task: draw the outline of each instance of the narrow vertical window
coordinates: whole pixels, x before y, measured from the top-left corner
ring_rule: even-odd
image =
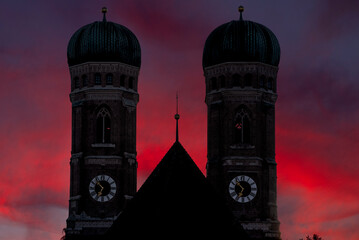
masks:
[[[82,78],[83,87],[89,86],[88,85],[88,79],[87,75],[83,75]]]
[[[236,114],[235,119],[235,142],[239,144],[250,144],[250,119],[248,113],[243,108]]]
[[[103,108],[98,112],[96,122],[96,142],[99,143],[110,143],[111,131],[111,122],[110,115],[109,111],[105,108]]]
[[[102,83],[101,78],[101,74],[100,73],[96,73],[95,76],[95,85],[101,85]]]
[[[79,77],[75,77],[74,80],[74,86],[75,88],[79,88],[80,86],[80,82]]]
[[[130,76],[128,84],[128,88],[133,89],[133,83],[134,79],[135,78],[131,77]]]
[[[110,139],[111,127],[111,123],[109,115],[107,117],[106,115],[104,119],[103,138],[103,142],[106,143],[110,143]]]
[[[220,87],[221,88],[225,88],[226,86],[225,79],[225,75],[224,77],[223,75],[219,77]]]
[[[112,85],[113,83],[113,74],[110,73],[106,75],[106,85]]]
[[[125,80],[126,76],[125,75],[121,75],[120,78],[120,87],[125,87]]]
[[[273,90],[273,82],[274,82],[273,78],[269,78],[268,81],[267,86],[268,90]]]
[[[238,74],[234,74],[232,77],[233,86],[236,87],[240,86],[241,85],[240,82],[240,75]]]
[[[252,85],[252,75],[250,74],[246,74],[244,77],[244,81],[245,87],[251,87]]]
[[[211,85],[211,90],[216,90],[218,88],[217,83],[217,79],[214,77],[210,79],[212,80],[210,81]]]
[[[259,88],[264,88],[265,82],[265,76],[263,75],[261,75],[259,79]]]

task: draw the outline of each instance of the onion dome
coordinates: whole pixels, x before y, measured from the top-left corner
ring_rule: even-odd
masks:
[[[84,26],[75,32],[69,41],[67,51],[68,65],[71,66],[87,62],[119,62],[138,67],[141,65],[141,51],[139,42],[135,35],[126,27],[106,20],[106,15],[107,9],[103,7],[102,11],[104,15],[103,17],[103,21],[98,21]]]
[[[226,23],[216,28],[208,37],[205,44],[202,63],[204,68],[218,64],[229,62],[259,62],[275,66],[278,66],[280,59],[280,48],[278,40],[272,31],[266,27],[258,23],[243,20],[242,16],[243,8],[241,5],[239,8],[240,16],[239,20]]]

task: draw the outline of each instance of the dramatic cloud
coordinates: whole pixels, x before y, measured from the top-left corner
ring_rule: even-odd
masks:
[[[105,4],[109,9],[107,19],[124,25],[131,29],[139,39],[142,50],[142,63],[139,82],[140,101],[138,107],[137,133],[138,185],[142,184],[173,143],[175,136],[175,94],[179,91],[180,113],[180,141],[204,173],[206,161],[206,122],[205,87],[201,60],[204,43],[210,32],[219,25],[238,18],[238,1],[231,0],[227,3],[213,0],[191,2],[158,0],[152,1],[66,1],[50,2],[42,0],[30,1],[17,0],[4,3],[0,9],[0,70],[1,74],[0,101],[0,153],[1,157],[0,192],[0,231],[5,239],[23,240],[32,239],[59,239],[66,222],[69,191],[69,166],[71,138],[71,107],[69,99],[70,83],[66,57],[67,44],[72,34],[81,26],[102,19],[100,9]],[[241,2],[245,7],[244,18],[261,23],[269,27],[277,36],[281,45],[281,60],[278,78],[278,99],[276,107],[276,157],[278,164],[278,209],[283,239],[299,239],[308,234],[318,233],[326,239],[358,239],[359,208],[357,202],[359,196],[358,165],[359,145],[359,86],[358,77],[359,31],[357,27],[359,6],[355,0],[338,3],[331,1],[280,1],[272,2],[254,1]]]

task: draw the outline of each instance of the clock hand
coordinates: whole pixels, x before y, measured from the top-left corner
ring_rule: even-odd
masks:
[[[95,183],[99,186],[100,186],[101,189],[105,188],[100,184],[100,182]]]
[[[98,181],[96,184],[96,185],[100,186],[101,190],[96,194],[99,196],[103,195],[102,194],[102,192],[104,188]]]
[[[241,192],[243,192],[244,188],[239,184],[241,183],[237,181],[236,185],[240,187],[241,188]]]
[[[235,184],[241,188],[241,191],[242,192],[238,193],[238,197],[241,197],[243,194],[244,189],[240,184],[240,182],[236,181],[237,183]]]

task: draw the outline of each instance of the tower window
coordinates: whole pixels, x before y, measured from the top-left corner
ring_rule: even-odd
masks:
[[[101,85],[101,74],[100,73],[96,73],[95,76],[95,85]]]
[[[252,85],[252,74],[246,74],[244,77],[244,81],[245,87],[251,87]]]
[[[237,87],[241,85],[240,82],[240,75],[239,74],[235,74],[232,76],[233,86]]]
[[[106,75],[106,85],[112,85],[113,83],[113,75],[110,73]]]
[[[80,82],[79,77],[75,77],[74,80],[74,86],[75,88],[79,88],[80,86]]]
[[[134,78],[132,77],[129,78],[128,87],[131,89],[133,89],[133,86]]]
[[[120,87],[124,87],[125,85],[125,80],[126,76],[125,75],[121,75],[120,78]]]
[[[225,88],[226,87],[225,80],[225,75],[224,77],[223,75],[219,77],[220,83],[220,88]]]
[[[111,125],[110,113],[109,112],[106,108],[102,108],[98,113],[97,115],[96,124],[96,142],[99,143],[110,143]]]
[[[267,84],[268,91],[269,90],[273,90],[273,85],[274,81],[273,78],[269,78]]]
[[[235,118],[235,142],[241,144],[250,144],[250,119],[247,111],[244,111],[246,110],[242,108],[236,115]]]
[[[263,75],[261,75],[259,79],[259,88],[264,88],[264,87],[265,83],[264,85],[265,81],[265,76]]]
[[[83,87],[89,86],[88,85],[88,79],[87,75],[83,75],[82,78]]]
[[[212,77],[210,81],[211,85],[211,90],[215,90],[219,87],[217,85],[217,80],[214,76],[213,79]]]

